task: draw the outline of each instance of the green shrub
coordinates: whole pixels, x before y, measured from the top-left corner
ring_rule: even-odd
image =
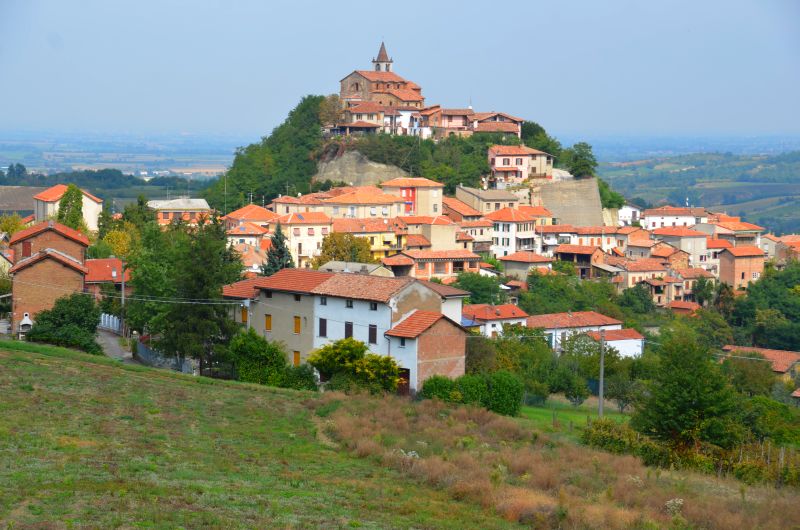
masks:
[[[353,375],[374,393],[381,391],[392,392],[396,391],[400,380],[400,367],[392,357],[374,354],[368,354],[363,357],[354,361],[350,365]]]
[[[103,355],[103,350],[95,339],[94,333],[90,333],[75,324],[58,325],[54,325],[48,322],[41,322],[37,320],[36,324],[32,328],[26,336],[27,341],[44,343],[66,347],[75,348],[94,355]]]
[[[347,372],[337,372],[333,374],[325,385],[325,389],[329,391],[336,391],[343,392],[347,394],[353,393],[359,391],[366,390],[362,382],[356,378],[354,374]]]
[[[103,355],[102,349],[95,339],[96,329],[100,319],[100,311],[93,298],[79,293],[57,299],[52,309],[43,311],[37,315],[34,325],[27,335],[27,340],[34,342],[42,342],[62,346],[76,348],[92,354]]]
[[[251,327],[247,331],[240,332],[230,341],[229,354],[236,366],[239,381],[249,382],[275,386],[282,386],[287,364],[287,354],[278,343],[268,341],[257,334]]]
[[[281,386],[297,390],[317,390],[317,382],[314,370],[309,364],[304,364],[297,366],[288,366],[285,370],[283,380]]]
[[[536,381],[530,381],[525,392],[525,403],[529,405],[541,405],[545,403],[550,394],[550,387],[546,382]]]
[[[424,381],[422,388],[419,393],[422,398],[427,399],[439,399],[443,401],[450,401],[451,394],[455,387],[454,381],[444,376],[434,375]]]
[[[353,363],[364,358],[368,350],[367,346],[363,342],[350,338],[345,338],[326,345],[319,349],[312,352],[308,359],[308,363],[318,370],[321,376],[325,379],[329,378],[337,372],[350,370]]]
[[[466,374],[455,379],[454,384],[455,388],[460,394],[460,402],[467,404],[472,404],[485,406],[488,400],[488,385],[484,376],[477,375]]]
[[[506,371],[498,371],[487,375],[488,393],[487,408],[492,411],[503,415],[514,416],[518,415],[521,408],[524,391],[524,384],[513,374]]]

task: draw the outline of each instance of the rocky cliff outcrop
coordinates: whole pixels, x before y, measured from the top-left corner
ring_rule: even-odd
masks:
[[[395,166],[382,164],[371,161],[358,151],[350,150],[329,160],[318,162],[318,172],[312,177],[312,181],[322,182],[328,180],[335,182],[344,182],[353,186],[376,185],[384,181],[396,178],[409,176],[407,172]]]

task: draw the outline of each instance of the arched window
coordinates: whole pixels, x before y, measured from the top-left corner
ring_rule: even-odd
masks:
[[[380,71],[381,69],[380,63],[376,63],[375,68],[376,71]]]

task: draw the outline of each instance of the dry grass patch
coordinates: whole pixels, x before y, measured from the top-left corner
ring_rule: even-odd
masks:
[[[800,526],[800,512],[791,508],[800,498],[796,490],[761,487],[744,489],[737,481],[684,472],[673,472],[647,468],[635,457],[614,455],[564,441],[548,439],[516,419],[499,416],[480,408],[463,406],[453,407],[431,400],[415,403],[396,397],[347,396],[330,392],[306,403],[310,409],[324,411],[324,433],[358,457],[374,459],[419,481],[447,491],[453,498],[476,504],[509,520],[535,528],[628,528],[684,526],[713,529],[748,528],[791,528]]]

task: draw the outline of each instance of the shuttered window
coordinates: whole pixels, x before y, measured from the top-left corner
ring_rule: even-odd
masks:
[[[242,307],[241,310],[241,319],[242,323],[247,323],[248,319],[248,310],[246,307]]]
[[[301,358],[300,357],[300,352],[298,351],[293,351],[293,365],[295,366],[299,366]]]
[[[294,316],[293,323],[294,323],[293,330],[295,334],[299,334],[301,331],[301,317],[299,316]]]
[[[345,338],[349,338],[353,336],[353,323],[351,322],[345,322],[345,330],[344,332]]]
[[[319,318],[319,336],[322,337],[327,337],[327,319],[323,318]]]
[[[266,313],[265,318],[265,331],[271,331],[272,329],[272,315]]]
[[[369,325],[369,339],[368,337],[369,344],[377,344],[377,326],[375,325]]]

